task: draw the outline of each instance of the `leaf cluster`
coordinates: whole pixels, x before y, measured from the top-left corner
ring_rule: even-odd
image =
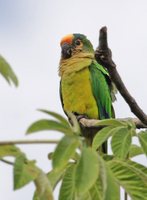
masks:
[[[63,136],[52,155],[52,164],[53,168],[48,175],[49,180],[52,186],[53,191],[59,182],[62,181],[59,196],[59,200],[96,200],[94,199],[103,200],[120,200],[120,188],[123,188],[133,200],[146,199],[147,193],[147,167],[133,161],[133,157],[143,154],[147,154],[147,131],[136,132],[136,128],[133,122],[129,121],[123,121],[112,119],[102,120],[98,122],[97,126],[104,128],[97,132],[93,139],[92,145],[87,144],[87,138],[83,137],[77,122],[75,120],[75,116],[71,114],[69,115],[73,122],[73,127],[63,117],[56,113],[44,110],[41,111],[55,118],[53,120],[47,119],[42,119],[35,122],[28,128],[27,133],[30,134],[37,131],[50,130],[54,130],[62,132]],[[112,153],[104,154],[101,151],[101,145],[109,139],[110,141]],[[133,138],[138,138],[139,145],[133,144]]]

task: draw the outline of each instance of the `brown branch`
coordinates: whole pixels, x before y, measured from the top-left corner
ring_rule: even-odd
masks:
[[[95,127],[99,128],[99,125],[96,124],[101,120],[91,119],[81,118],[79,121],[82,126],[86,128],[91,128],[89,127],[93,128],[97,128]],[[145,125],[137,118],[118,118],[117,120],[123,121],[127,121],[129,120],[133,122],[135,124],[136,128],[140,129],[143,128],[147,128],[147,125]]]
[[[107,37],[107,29],[106,27],[102,27],[100,30],[99,41],[99,45],[96,50],[95,53],[96,60],[108,70],[111,80],[114,82],[118,90],[125,100],[129,106],[132,112],[139,118],[142,123],[147,125],[147,116],[139,106],[136,101],[131,95],[125,86],[116,68],[116,66],[112,59],[112,55],[111,51],[108,46]]]
[[[16,140],[12,141],[0,141],[0,145],[9,145],[24,144],[56,144],[60,141],[56,140]]]

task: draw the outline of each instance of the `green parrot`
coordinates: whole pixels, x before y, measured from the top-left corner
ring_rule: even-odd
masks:
[[[62,38],[60,45],[61,45],[61,57],[59,67],[59,76],[61,77],[60,88],[60,93],[62,105],[65,113],[71,112],[77,115],[83,115],[91,119],[106,119],[114,117],[114,113],[112,103],[114,95],[111,95],[112,87],[111,80],[110,80],[108,72],[95,60],[95,56],[93,47],[91,43],[84,34],[70,34]]]

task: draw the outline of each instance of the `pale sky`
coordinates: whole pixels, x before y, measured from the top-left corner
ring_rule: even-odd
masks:
[[[97,46],[98,34],[101,27],[105,25],[108,27],[108,34],[109,44],[113,52],[113,57],[118,67],[119,72],[128,89],[135,98],[144,111],[147,113],[147,92],[146,88],[147,66],[146,58],[147,56],[147,4],[146,0],[126,0],[122,1],[118,0],[71,0],[12,0],[0,0],[0,52],[7,60],[11,65],[19,78],[20,84],[18,88],[8,86],[4,79],[0,76],[0,140],[28,139],[39,138],[46,139],[58,138],[62,135],[54,132],[43,132],[37,133],[31,136],[25,136],[25,132],[28,126],[37,119],[48,117],[36,111],[37,108],[43,108],[63,114],[60,102],[59,93],[59,88],[58,65],[60,57],[60,48],[59,43],[61,38],[68,33],[81,33],[87,35],[95,47]],[[12,180],[12,167],[0,162],[0,199],[5,200],[15,200],[24,199],[31,200],[34,188],[33,183],[27,186],[14,192]],[[21,148],[28,155],[29,159],[37,159],[37,164],[47,172],[51,169],[50,161],[47,160],[47,154],[53,150],[54,146],[44,145],[31,145],[25,146],[24,144]],[[124,100],[118,94],[118,99],[114,106],[115,108],[117,117],[128,117],[133,116]],[[141,163],[145,162],[142,158]],[[56,192],[56,200],[57,200],[57,190]]]

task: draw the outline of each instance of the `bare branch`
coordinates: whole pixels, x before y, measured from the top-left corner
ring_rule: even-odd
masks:
[[[12,141],[0,141],[0,145],[10,145],[23,144],[23,145],[26,144],[56,144],[60,141],[58,140],[16,140]]]
[[[89,127],[93,128],[97,128],[95,127],[99,128],[100,127],[96,124],[101,120],[91,119],[81,118],[79,121],[81,125],[87,128],[91,128]],[[147,128],[147,125],[145,125],[137,118],[118,118],[117,120],[123,121],[127,121],[129,120],[133,122],[135,124],[136,128],[140,129],[143,128]]]
[[[4,162],[5,163],[10,165],[14,165],[14,163],[5,159],[0,159],[0,161]]]
[[[108,70],[111,80],[114,82],[118,90],[125,100],[129,106],[132,112],[139,118],[142,123],[147,125],[147,116],[139,106],[136,101],[131,95],[125,86],[116,68],[116,66],[112,59],[112,55],[111,51],[108,46],[107,37],[107,29],[106,27],[102,27],[100,30],[99,43],[99,45],[96,50],[95,53],[96,60]]]

